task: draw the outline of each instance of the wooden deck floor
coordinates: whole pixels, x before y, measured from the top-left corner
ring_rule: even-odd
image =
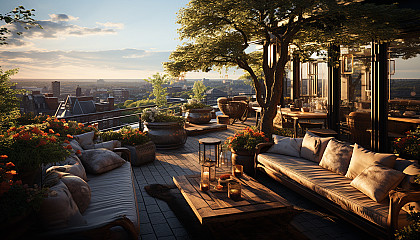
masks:
[[[244,123],[237,123],[228,126],[227,130],[207,133],[202,135],[193,136],[189,136],[185,146],[179,149],[173,150],[157,151],[157,160],[152,163],[139,167],[133,168],[137,183],[136,189],[138,197],[140,214],[140,232],[139,239],[190,239],[186,231],[165,202],[151,197],[144,191],[144,186],[151,184],[173,184],[172,176],[197,174],[201,171],[198,161],[198,151],[199,145],[198,140],[207,137],[212,137],[220,139],[223,141],[229,136],[233,135],[235,131],[255,124],[255,120],[251,119]],[[260,174],[257,180],[261,183],[286,199],[298,209],[303,211],[292,220],[293,225],[310,239],[360,239],[369,238],[366,235],[342,220],[335,217],[326,210],[319,207],[290,190],[268,177]]]

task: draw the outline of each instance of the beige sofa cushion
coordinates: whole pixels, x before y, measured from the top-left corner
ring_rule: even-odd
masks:
[[[306,133],[303,139],[301,150],[301,157],[312,161],[318,163],[320,162],[325,149],[328,143],[332,138],[333,137],[323,138],[322,138],[310,132],[306,132]]]
[[[53,171],[68,173],[79,177],[85,181],[88,181],[86,174],[85,169],[81,163],[74,163],[76,164],[69,165],[57,166],[53,166],[51,167],[46,170],[46,173]]]
[[[294,138],[286,137],[275,135],[273,135],[274,145],[266,152],[282,154],[290,156],[300,157],[300,152],[302,144],[303,139],[301,138]]]
[[[91,191],[90,187],[84,180],[79,177],[75,176],[71,174],[63,174],[61,177],[61,181],[66,185],[69,190],[71,194],[73,199],[77,205],[81,213],[84,213],[87,208],[88,208],[91,198]]]
[[[339,141],[335,139],[331,139],[328,143],[321,160],[319,164],[322,167],[339,174],[344,176],[346,174],[350,161],[352,155],[353,149],[350,145]]]
[[[349,184],[364,193],[376,202],[380,202],[384,200],[388,195],[389,191],[395,189],[404,177],[403,173],[397,170],[389,168],[379,164],[374,164],[365,169],[364,171],[355,178],[354,177],[353,181]]]
[[[77,140],[77,141],[83,149],[93,149],[95,145],[94,144],[93,139],[94,141],[95,132],[93,131],[85,133],[81,134],[72,136]]]
[[[121,142],[117,140],[111,140],[109,141],[103,142],[95,144],[94,143],[94,147],[95,149],[104,148],[110,150],[112,150],[116,148],[121,147]]]
[[[92,149],[84,151],[81,159],[84,166],[89,173],[98,174],[104,173],[119,167],[123,165],[126,161],[117,154],[109,150],[105,149]]]
[[[396,155],[392,154],[376,153],[366,149],[362,147],[356,143],[354,146],[353,152],[349,166],[348,170],[345,176],[348,178],[353,179],[361,173],[368,167],[374,164],[374,163],[378,163],[390,168],[393,168],[396,160]]]

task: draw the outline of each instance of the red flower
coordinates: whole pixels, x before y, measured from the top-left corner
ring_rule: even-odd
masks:
[[[41,139],[39,143],[36,147],[39,147],[47,144],[47,142],[45,140]]]
[[[77,154],[81,154],[81,150],[77,150],[76,153]]]
[[[64,140],[64,143],[70,144],[71,143],[67,140]]]
[[[73,139],[73,136],[69,134],[67,134],[67,137],[71,139]]]
[[[49,129],[49,133],[54,134],[55,133],[53,129]]]
[[[63,147],[70,150],[73,149],[71,145],[68,145],[65,147]]]
[[[60,134],[58,133],[54,134],[57,136],[60,136]]]
[[[8,158],[8,156],[6,155],[0,155],[0,159],[3,160]]]
[[[12,162],[8,162],[6,165],[6,167],[15,167],[15,166]]]

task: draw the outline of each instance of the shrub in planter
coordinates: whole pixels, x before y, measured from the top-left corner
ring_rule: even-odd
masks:
[[[401,138],[397,138],[394,142],[394,152],[398,154],[399,154],[400,157],[408,159],[420,160],[420,127],[419,127],[415,130],[406,132],[406,137]]]

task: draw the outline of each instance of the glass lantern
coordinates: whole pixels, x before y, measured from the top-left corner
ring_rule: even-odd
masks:
[[[199,140],[199,160],[200,164],[204,164],[206,162],[213,162],[215,163],[215,167],[218,167],[219,163],[219,159],[220,151],[221,140],[220,140],[216,138],[204,138]]]
[[[231,155],[227,146],[223,145],[220,148],[219,163],[219,167],[230,168],[231,166],[230,155]]]
[[[201,166],[201,181],[206,181],[208,180],[209,182],[216,181],[216,166],[215,162],[209,161],[205,161]]]

